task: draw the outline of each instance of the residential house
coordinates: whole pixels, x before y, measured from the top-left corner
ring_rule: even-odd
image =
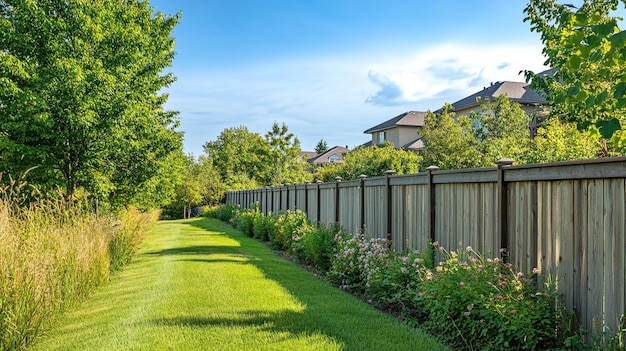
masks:
[[[300,153],[300,157],[306,157],[307,162],[314,165],[323,165],[333,163],[340,163],[344,162],[344,155],[351,151],[346,147],[336,146],[318,155],[316,152],[310,152],[304,151]]]
[[[512,101],[519,103],[521,108],[529,115],[534,117],[530,127],[531,135],[534,135],[536,130],[547,114],[545,107],[547,103],[546,99],[530,88],[528,83],[523,82],[503,81],[494,83],[480,91],[457,101],[451,105],[456,115],[468,115],[472,112],[481,110],[481,104],[494,102],[501,95],[505,94]],[[365,147],[381,144],[386,141],[390,142],[397,148],[402,148],[408,150],[419,150],[424,148],[424,144],[419,135],[419,131],[424,125],[425,112],[408,111],[364,131],[367,134],[371,134],[371,140],[360,146]],[[549,69],[537,75],[552,75],[555,70]],[[434,113],[442,113],[441,108]]]
[[[372,141],[362,145],[364,147],[381,144],[387,141],[391,143],[397,148],[402,148],[408,150],[417,150],[422,149],[424,145],[418,133],[419,128],[424,127],[424,118],[427,112],[408,111],[375,126],[364,131],[367,134],[371,134]]]

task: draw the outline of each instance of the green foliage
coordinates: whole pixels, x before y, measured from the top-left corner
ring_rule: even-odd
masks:
[[[524,20],[530,22],[531,30],[541,34],[541,39],[544,46],[543,53],[547,57],[546,64],[556,69],[554,76],[540,76],[530,71],[525,71],[527,79],[531,81],[531,87],[544,93],[548,98],[551,110],[551,117],[562,122],[573,123],[581,130],[592,128],[598,129],[603,138],[610,140],[609,147],[614,152],[624,153],[624,149],[616,148],[615,144],[621,143],[626,136],[621,132],[626,121],[626,44],[626,32],[619,29],[618,24],[619,18],[610,16],[611,12],[618,9],[619,0],[585,0],[580,7],[559,4],[552,0],[531,0],[524,11],[528,17]]]
[[[455,348],[491,350],[514,349],[551,349],[562,344],[564,336],[561,329],[563,312],[559,306],[558,294],[554,288],[547,286],[539,291],[532,279],[528,279],[521,272],[516,272],[511,264],[506,264],[500,258],[484,259],[469,247],[463,253],[447,252],[440,248],[444,261],[433,270],[425,269],[421,283],[421,291],[418,295],[419,303],[426,313],[428,319],[421,326],[440,337]]]
[[[342,228],[338,225],[334,224],[327,226],[321,223],[318,229],[313,226],[307,226],[300,236],[293,237],[290,252],[294,253],[297,258],[304,263],[314,267],[318,270],[323,273],[327,272],[330,268],[332,263],[335,247],[335,236],[342,232]]]
[[[328,146],[325,140],[324,139],[320,139],[315,148],[315,152],[318,154],[321,154],[328,150]]]
[[[481,104],[481,111],[474,112],[468,116],[456,116],[445,108],[443,113],[439,115],[429,113],[426,117],[422,134],[426,147],[422,152],[424,165],[435,165],[443,169],[452,169],[490,167],[495,165],[495,161],[502,158],[513,158],[517,164],[552,162],[592,158],[596,156],[600,146],[597,133],[579,132],[575,126],[552,121],[544,124],[539,128],[534,139],[530,139],[530,118],[517,103],[511,101],[504,95],[500,95],[496,101]]]
[[[479,149],[479,141],[474,132],[474,127],[470,118],[465,116],[460,116],[455,118],[455,114],[449,111],[450,106],[446,106],[441,114],[438,115],[428,111],[424,121],[424,126],[420,132],[426,148],[420,153],[423,159],[422,164],[426,166],[437,166],[441,169],[456,169],[480,167],[485,164],[484,160],[484,156]]]
[[[587,159],[595,157],[600,149],[598,141],[598,136],[588,132],[582,132],[577,129],[575,125],[569,124],[563,124],[555,120],[546,123],[539,128],[528,152],[520,158],[523,163],[539,163]]]
[[[214,218],[224,222],[229,223],[236,217],[238,213],[241,209],[239,205],[231,204],[223,204],[223,205],[208,207],[205,210],[204,217],[209,218]]]
[[[270,130],[263,138],[260,134],[251,132],[244,126],[224,129],[216,140],[205,143],[204,148],[207,158],[211,160],[214,169],[218,171],[225,188],[229,190],[250,189],[265,185],[275,185],[283,183],[301,183],[306,180],[310,180],[311,176],[306,170],[308,166],[305,161],[299,160],[300,146],[299,142],[283,123],[281,127],[275,122]]]
[[[180,17],[154,13],[148,2],[135,0],[122,2],[109,0],[90,2],[80,0],[56,1],[51,0],[33,1],[0,1],[0,126],[0,168],[15,177],[30,168],[29,181],[45,194],[59,187],[65,189],[65,195],[71,197],[82,187],[93,197],[116,206],[131,203],[150,206],[156,202],[149,197],[161,192],[157,185],[169,153],[182,148],[182,135],[174,130],[177,125],[176,113],[162,110],[167,97],[158,93],[175,80],[171,74],[162,74],[163,70],[170,66],[174,55],[171,34]]]
[[[293,134],[288,132],[288,127],[283,123],[281,127],[275,121],[271,130],[265,134],[265,139],[269,147],[269,152],[265,162],[269,169],[269,177],[260,183],[267,185],[273,185],[289,183],[302,183],[306,180],[310,180],[310,175],[307,171],[308,165],[305,161],[299,159],[299,154],[301,150],[300,142]]]
[[[409,174],[418,172],[421,159],[417,153],[401,149],[397,149],[391,144],[387,142],[385,144],[368,147],[359,147],[344,155],[344,163],[334,163],[317,168],[317,178],[327,182],[332,181],[338,176],[345,180],[357,179],[362,174],[372,177],[377,176],[384,176],[386,170],[395,170],[397,174]]]

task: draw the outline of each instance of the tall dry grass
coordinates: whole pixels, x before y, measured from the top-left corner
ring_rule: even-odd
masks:
[[[14,188],[4,188],[0,194],[0,350],[17,350],[25,348],[36,335],[44,323],[51,322],[60,312],[86,297],[96,287],[107,281],[110,273],[129,261],[135,253],[147,231],[158,217],[158,213],[142,213],[134,209],[126,210],[117,215],[96,215],[90,212],[87,207],[61,200],[34,201],[27,206],[21,204]]]

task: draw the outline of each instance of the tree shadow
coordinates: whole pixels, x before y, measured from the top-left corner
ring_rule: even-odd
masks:
[[[239,254],[248,259],[240,263],[254,265],[266,278],[278,284],[305,308],[300,311],[285,309],[276,311],[258,310],[243,310],[224,317],[215,318],[204,315],[186,316],[176,316],[152,320],[155,325],[170,326],[193,326],[201,328],[209,328],[219,326],[252,327],[277,334],[284,333],[295,336],[308,335],[324,335],[342,344],[345,350],[420,350],[426,348],[419,343],[424,340],[411,328],[399,325],[391,317],[385,316],[367,304],[333,286],[272,252],[268,246],[254,239],[250,238],[222,223],[225,235],[240,245],[236,247],[192,246],[185,248],[167,249],[155,254],[207,254],[219,249],[222,253]],[[191,220],[184,223],[215,233],[223,228],[212,222],[205,220]],[[389,338],[372,338],[371,335],[379,335],[393,330],[395,344],[389,344]],[[201,262],[214,262],[210,259],[184,258]]]

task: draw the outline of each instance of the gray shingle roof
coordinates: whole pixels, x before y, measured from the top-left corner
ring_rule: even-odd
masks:
[[[499,95],[506,94],[510,100],[521,104],[530,105],[542,105],[547,103],[547,101],[535,91],[530,88],[528,83],[522,82],[503,81],[494,83],[490,86],[478,92],[460,100],[452,104],[453,111],[457,111],[478,106],[477,98],[480,98],[484,102],[496,100]]]
[[[363,132],[366,133],[372,133],[389,129],[395,127],[399,126],[422,127],[424,126],[424,118],[426,114],[425,112],[412,111],[408,111],[397,116],[373,127],[368,129]]]

